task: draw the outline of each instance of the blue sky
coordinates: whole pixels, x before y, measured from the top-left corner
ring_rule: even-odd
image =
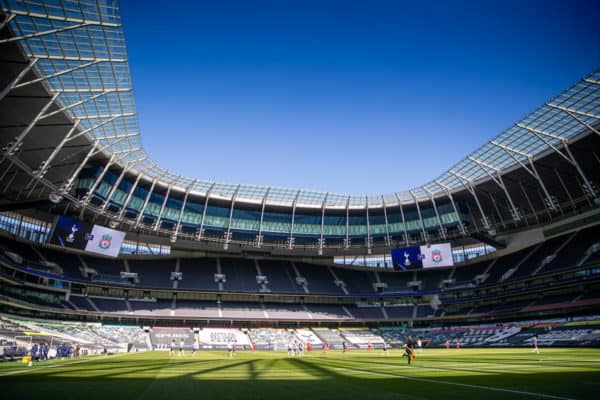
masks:
[[[409,189],[432,179],[554,95],[600,66],[600,3],[596,1],[359,1],[202,1],[140,2],[123,0],[120,4],[144,146],[153,159],[170,169],[194,177],[222,182],[261,184],[353,194],[378,194]]]

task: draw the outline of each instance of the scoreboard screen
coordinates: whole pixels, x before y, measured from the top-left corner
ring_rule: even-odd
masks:
[[[431,268],[453,266],[452,250],[450,243],[443,243],[439,244],[434,244],[426,246],[415,246],[403,248],[391,249],[392,262],[395,269],[402,270],[409,270],[425,268]]]

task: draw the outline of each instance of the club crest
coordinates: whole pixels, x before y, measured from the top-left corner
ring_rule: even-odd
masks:
[[[99,242],[99,247],[104,250],[110,248],[112,237],[112,236],[108,234],[104,234],[106,235],[103,235]]]

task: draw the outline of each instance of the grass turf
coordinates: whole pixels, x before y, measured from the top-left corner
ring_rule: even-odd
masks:
[[[600,349],[542,349],[542,355],[533,354],[530,349],[476,349],[447,350],[427,349],[409,367],[399,350],[392,350],[386,358],[378,351],[352,351],[346,354],[334,350],[324,357],[319,351],[290,359],[285,352],[238,352],[232,359],[223,351],[201,351],[194,358],[188,351],[184,357],[169,357],[167,352],[154,352],[92,357],[79,360],[51,361],[28,367],[19,363],[0,363],[0,386],[3,399],[20,397],[52,399],[171,399],[331,399],[486,399],[595,399],[600,388]]]

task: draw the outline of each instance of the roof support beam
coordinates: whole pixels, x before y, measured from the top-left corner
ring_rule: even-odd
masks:
[[[116,115],[114,114],[106,114],[90,115],[86,115],[78,116],[78,118],[84,120],[88,119],[92,119],[111,118],[116,116],[123,117],[136,116],[136,114],[132,112],[128,112],[130,113],[124,113]]]
[[[471,194],[475,201],[479,211],[481,215],[481,220],[483,227],[487,230],[491,229],[491,225],[485,213],[484,212],[479,199],[477,195],[472,181],[451,170],[447,171],[457,178],[469,193]]]
[[[318,241],[318,254],[322,256],[324,245],[325,247],[324,230],[324,225],[325,211],[328,197],[329,193],[326,193],[321,208],[321,216],[320,237]]]
[[[574,109],[548,103],[545,104],[549,106],[550,107],[558,109],[575,114],[576,114],[596,119],[600,119],[600,115],[598,115]]]
[[[32,120],[26,128],[17,136],[13,142],[9,144],[8,148],[4,151],[4,155],[0,161],[0,163],[5,160],[6,155],[12,156],[16,152],[17,148],[20,148],[24,140],[37,123],[39,121],[43,118],[42,117],[51,105],[55,102],[58,97],[58,92],[52,96],[52,97],[42,108],[36,116]]]
[[[209,189],[207,191],[203,210],[200,227],[198,233],[198,239],[203,239],[204,235],[204,227],[206,214],[209,200],[211,192],[212,192],[216,184],[217,183],[213,183]]]
[[[502,214],[500,210],[494,194],[490,193],[489,196],[492,202],[492,204],[496,213],[497,214],[501,224],[503,227],[504,229],[506,226]]]
[[[256,237],[256,247],[260,248],[262,246],[263,242],[262,228],[263,224],[264,217],[264,213],[268,197],[271,187],[268,187],[263,197],[261,204],[261,212],[260,216],[258,234]]]
[[[123,168],[119,176],[115,182],[112,186],[110,191],[106,198],[101,207],[101,212],[103,212],[107,209],[114,194],[118,189],[118,187],[120,184],[126,173],[127,173],[129,169],[130,168],[127,167]]]
[[[103,141],[123,138],[127,138],[134,137],[139,135],[139,133],[125,132],[123,132],[123,133],[115,135],[111,135],[94,137],[94,139],[103,140]],[[76,135],[81,137],[81,134]],[[142,158],[145,159],[145,157]]]
[[[446,186],[437,180],[433,181],[441,188],[446,191],[447,197],[449,198],[452,205],[458,221],[458,225],[460,233],[464,235],[466,235],[466,230],[464,225],[461,220],[460,215],[457,208],[451,191],[449,187]]]
[[[366,220],[367,236],[366,240],[367,252],[369,254],[371,254],[372,249],[372,240],[370,232],[369,210],[368,196],[365,196],[365,204]]]
[[[8,173],[15,164],[14,160],[10,159],[9,158],[9,162],[7,166],[2,167],[2,172],[0,175],[0,182],[2,182]]]
[[[35,177],[39,179],[45,175],[49,169],[51,163],[58,154],[69,140],[79,126],[80,120],[75,120],[74,124],[68,132],[54,149],[45,161],[42,161],[38,168],[34,173]]]
[[[420,206],[416,196],[411,189],[409,192],[413,198],[414,199],[417,210],[418,217],[420,222],[422,236],[422,240],[426,242],[429,240],[422,217]]]
[[[583,113],[579,111],[570,109],[565,107],[558,106],[548,103],[545,104],[548,106],[564,112],[573,119],[593,132],[597,135],[600,135],[600,131],[589,124],[574,114],[578,114],[593,118],[600,119],[600,116]]]
[[[123,217],[130,201],[133,196],[133,194],[137,187],[142,176],[142,174],[137,174],[137,176],[130,190],[129,190],[125,200],[122,205],[121,209],[118,215],[118,218],[120,221]]]
[[[170,183],[167,188],[167,191],[165,195],[156,221],[153,227],[153,230],[156,231],[159,229],[160,225],[161,219],[163,215],[171,190],[173,186],[173,183]]]
[[[293,235],[295,219],[295,213],[298,199],[300,195],[301,191],[299,190],[298,190],[292,204],[292,212],[291,225],[290,232],[288,240],[288,249],[293,249],[294,245],[294,239]]]
[[[405,214],[404,216],[402,201],[398,193],[396,191],[395,195],[397,199],[401,216],[402,223],[403,229],[404,240],[406,245],[408,246],[409,244],[409,239],[406,222],[405,219]]]
[[[59,89],[55,90],[51,88],[49,90],[50,92],[71,93],[92,93],[103,92],[109,90],[117,91],[121,90],[126,91],[130,91],[133,89],[130,87],[113,87],[115,86],[107,87],[100,88],[69,88]]]
[[[524,186],[522,181],[519,181],[519,183],[520,187],[529,206],[531,211],[536,219],[536,223],[539,223],[539,218],[537,213]],[[527,219],[525,217],[525,223],[528,225]]]
[[[554,197],[550,195],[534,164],[533,157],[530,155],[511,148],[511,147],[500,144],[493,140],[489,142],[501,149],[520,165],[526,171],[536,179],[542,190],[546,198],[547,207],[554,211],[557,211],[558,206]],[[529,167],[525,164],[517,157],[513,153],[526,157],[529,163]]]
[[[102,62],[106,62],[106,60],[95,60],[90,62],[85,63],[78,66],[66,69],[44,76],[33,79],[32,80],[20,83],[15,86],[15,89],[23,87],[57,77],[89,67],[98,64]],[[34,60],[37,62],[40,58],[36,57]]]
[[[573,211],[576,210],[576,204],[571,194],[561,176],[557,168],[554,168],[554,171],[562,187],[570,202]]]
[[[112,90],[109,90],[96,94],[85,99],[63,107],[59,109],[55,110],[40,117],[40,120],[47,118],[60,113],[94,100],[111,93],[115,91]],[[60,93],[61,92],[56,92],[55,95]]]
[[[589,129],[598,135],[600,135],[600,131],[593,127],[573,113],[566,109],[560,109],[566,113],[582,125]]]
[[[232,196],[231,201],[228,224],[226,233],[225,234],[225,241],[224,248],[226,251],[231,240],[231,226],[234,207],[239,191],[241,185],[239,184],[238,184]]]
[[[43,178],[38,181],[49,190],[63,196],[73,203],[78,200],[73,196],[67,192],[62,192],[62,189],[52,182],[51,182],[44,178]],[[15,165],[28,176],[32,176],[31,168],[21,160],[14,156],[8,156],[10,163],[6,170],[10,169],[11,165]],[[9,183],[5,187],[4,193],[6,189],[11,186],[11,182],[19,173],[19,171],[14,171],[13,175]]]
[[[539,135],[541,135],[563,142],[569,140],[561,136],[547,132],[524,125],[520,123],[516,123],[515,126],[526,130],[532,133]]]
[[[117,155],[124,154],[128,154],[141,150],[141,147],[134,147],[136,148],[128,149],[124,149],[116,151],[114,151],[111,153]],[[114,143],[110,143],[104,147],[104,149],[108,148],[112,146],[118,142],[112,142]],[[99,141],[103,140],[102,138],[98,138],[100,139],[96,139]],[[119,141],[120,141],[125,138],[123,137],[118,140]],[[144,157],[140,158],[143,159]]]
[[[554,144],[548,141],[545,137],[549,137],[560,141],[564,145],[566,143],[566,139],[559,136],[554,135],[538,130],[530,128],[524,125],[516,124],[516,126],[527,130],[533,134],[537,138],[548,146],[569,163],[573,164],[572,161],[567,154],[566,154]]]
[[[7,14],[5,18],[0,24],[0,31],[16,17],[16,13],[15,13],[11,10],[9,15],[5,10],[6,15]]]
[[[576,159],[574,157],[569,146],[569,141],[565,138],[547,133],[540,130],[535,129],[522,125],[518,124],[516,125],[531,132],[553,149],[558,154],[574,166],[583,181],[583,186],[587,196],[591,198],[596,198],[598,195],[597,191],[584,173]],[[564,153],[562,151],[541,136],[545,136],[557,139],[561,141],[563,145]],[[569,110],[563,107],[549,105],[567,112],[574,110]]]
[[[142,207],[139,212],[138,216],[136,217],[135,226],[138,227],[140,226],[143,217],[148,204],[153,193],[156,185],[158,181],[158,178],[154,178],[151,185],[150,189],[149,189],[145,199]]]
[[[20,36],[16,36],[0,40],[0,44],[30,39],[49,35],[64,32],[81,28],[89,26],[94,24],[88,23],[79,24],[67,26],[60,28],[51,29],[46,31],[41,31],[34,33]]]
[[[54,55],[36,54],[35,57],[41,59],[63,60],[72,61],[85,61],[89,62],[94,61],[122,62],[126,62],[129,61],[125,58],[99,57],[84,57],[74,56]]]
[[[44,13],[39,13],[22,10],[11,9],[7,8],[1,8],[5,13],[8,12],[15,15],[40,18],[51,20],[62,21],[64,22],[83,23],[101,26],[108,27],[121,27],[121,24],[117,23],[113,23],[95,20],[83,19],[70,17],[66,17],[60,16]]]
[[[73,140],[88,133],[105,125],[123,116],[121,115],[116,115],[92,127],[85,129],[70,137],[68,140],[69,141]],[[110,137],[110,139],[117,138],[127,137],[132,135],[122,135],[124,136],[120,136]],[[98,138],[94,137],[94,139],[107,139],[107,137]],[[77,117],[78,124],[82,121],[78,118]]]
[[[383,194],[381,197],[383,206],[386,235],[385,240],[386,238],[386,245],[391,248],[391,240],[389,228],[387,213],[386,204]]]
[[[516,207],[504,182],[501,174],[501,170],[483,162],[469,155],[467,158],[468,159],[476,164],[502,189],[507,199],[511,209],[511,213],[512,217],[515,222],[521,220],[521,216],[520,212]],[[495,171],[496,175],[495,177],[491,172],[490,174],[489,168]]]
[[[0,100],[2,100],[9,92],[15,88],[18,84],[27,74],[39,60],[38,58],[32,58],[29,62],[24,69],[20,71],[18,75],[4,87],[0,93]]]
[[[349,234],[349,214],[350,196],[348,196],[346,204],[346,229],[344,243],[344,247],[345,249],[349,249],[351,244]]]
[[[194,184],[195,184],[196,180],[193,180],[190,184],[186,189],[183,202],[179,212],[178,219],[175,229],[172,236],[171,240],[173,243],[176,239],[179,233],[184,212],[187,202],[190,191]]]
[[[70,190],[74,181],[92,156],[94,155],[97,150],[99,142],[95,141],[93,145],[82,161],[75,170],[71,177],[67,179],[63,185],[59,188],[59,192],[64,195],[68,193]]]
[[[89,204],[94,193],[112,164],[114,163],[116,156],[112,155],[106,163],[100,174],[99,174],[90,188],[87,192],[83,199],[83,203],[85,207]]]
[[[439,231],[442,238],[446,240],[446,229],[442,222],[437,206],[434,196],[433,192],[424,187],[422,189],[429,193],[432,204],[435,212],[439,227]]]
[[[583,182],[584,191],[586,192],[586,196],[590,198],[598,198],[599,194],[596,189],[588,179],[576,159],[573,155],[567,142],[565,142],[564,147],[569,157],[572,161],[573,166],[575,167]]]

